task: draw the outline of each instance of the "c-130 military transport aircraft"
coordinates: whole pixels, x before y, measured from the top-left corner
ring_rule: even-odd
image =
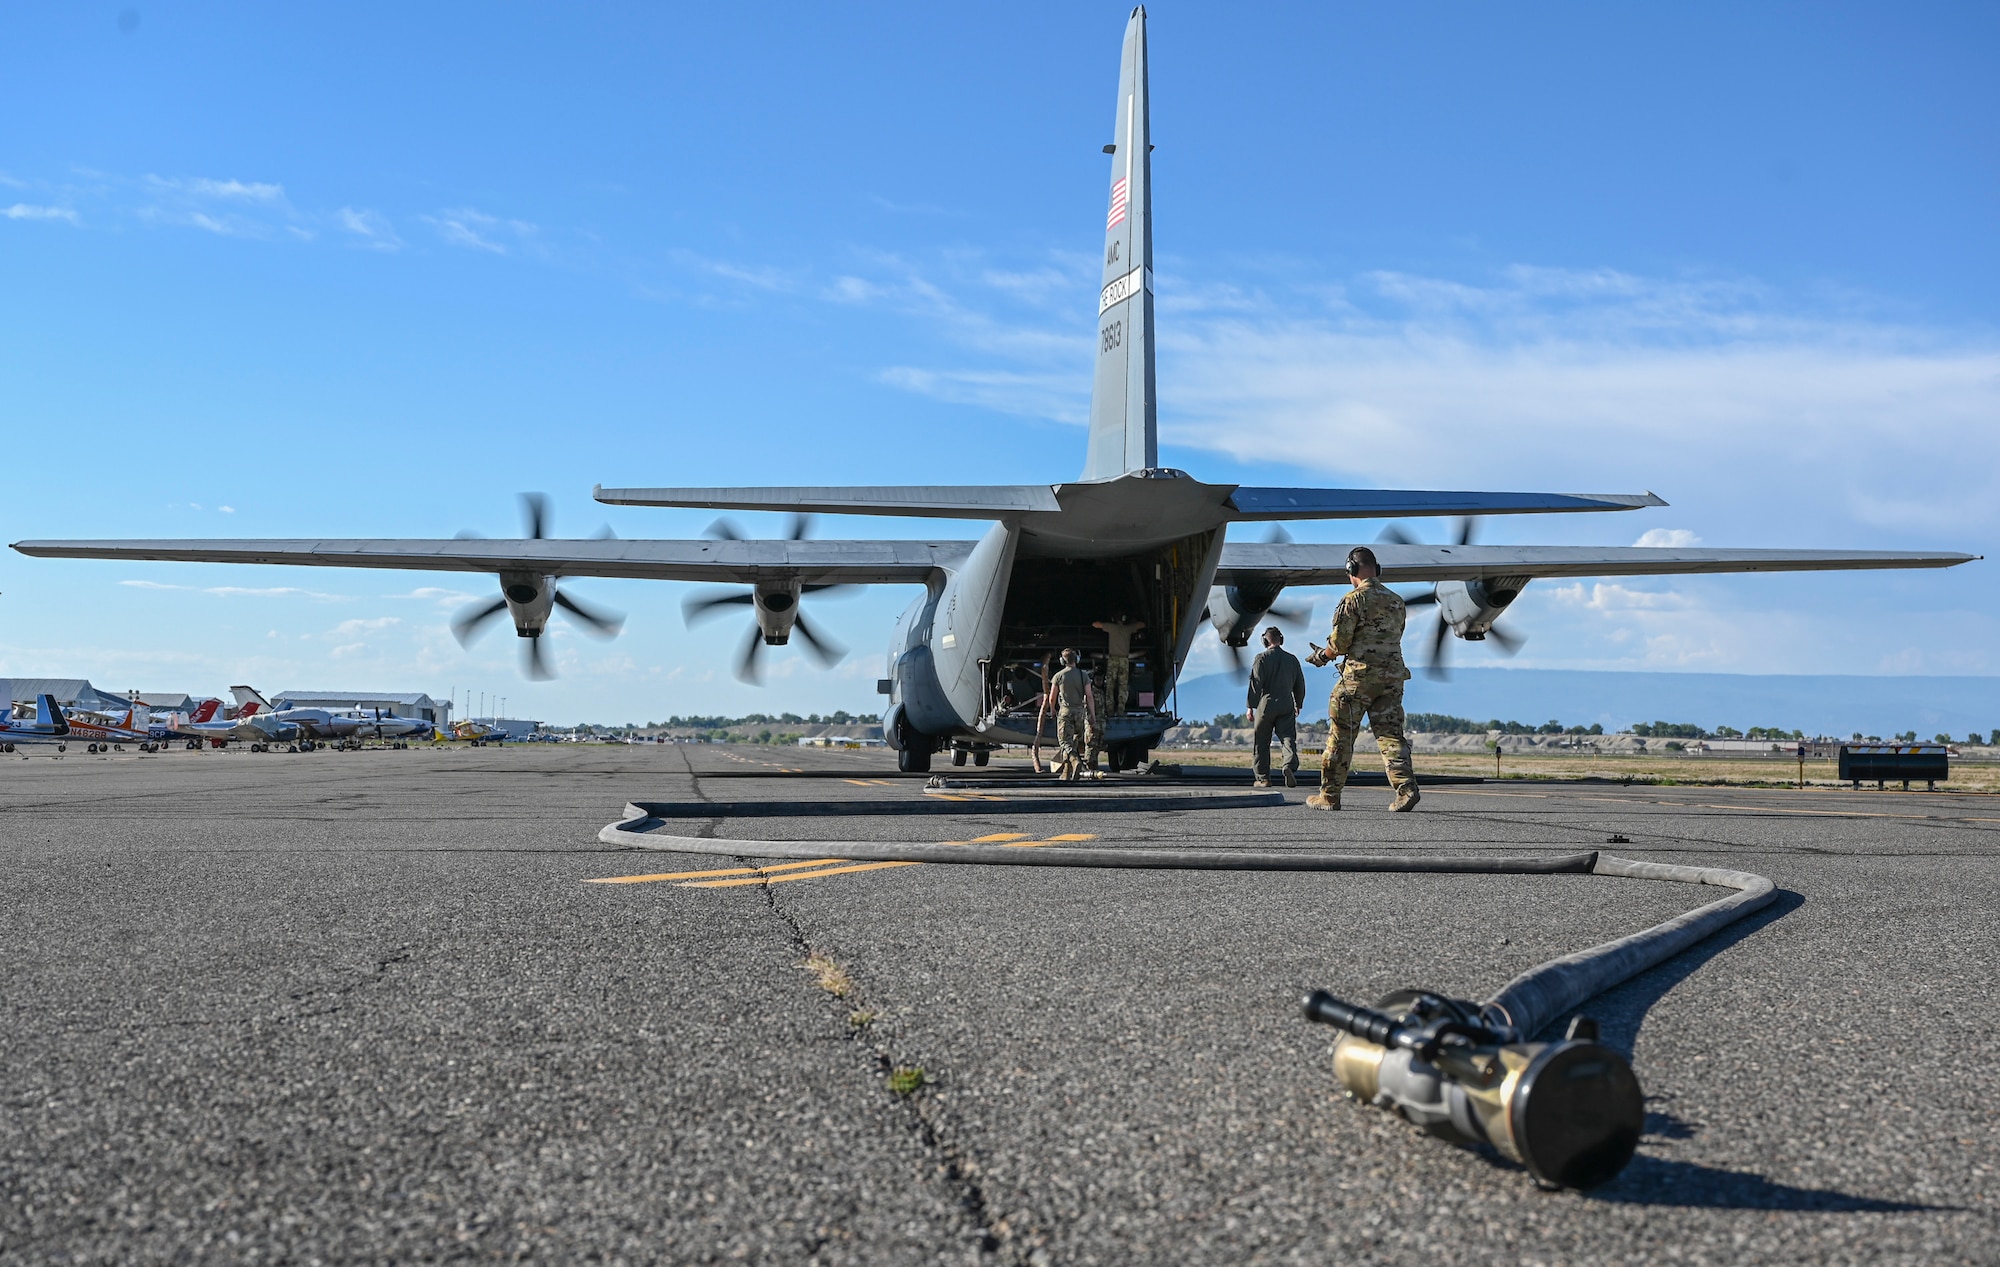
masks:
[[[1035,689],[1009,707],[1004,685],[1031,676],[1061,647],[1101,647],[1094,623],[1127,617],[1145,623],[1132,640],[1129,706],[1106,719],[1104,745],[1114,770],[1139,763],[1173,722],[1169,695],[1205,617],[1228,646],[1241,647],[1287,586],[1345,585],[1347,545],[1228,542],[1232,524],[1266,521],[1631,510],[1667,504],[1655,496],[1248,487],[1206,483],[1157,462],[1146,20],[1143,8],[1133,10],[1125,33],[1116,116],[1095,371],[1085,468],[1079,480],[1049,485],[595,489],[596,500],[611,504],[992,521],[978,541],[862,540],[571,540],[542,538],[537,502],[531,539],[138,541],[23,541],[13,548],[31,556],[306,565],[497,573],[502,595],[484,615],[507,610],[521,639],[539,639],[556,604],[608,632],[611,625],[557,592],[557,578],[591,576],[745,583],[757,626],[750,647],[787,644],[795,627],[815,647],[819,642],[798,615],[801,593],[833,585],[906,584],[924,587],[895,624],[888,655],[883,730],[904,771],[927,771],[934,753],[954,748],[958,759],[1036,740]],[[1375,545],[1385,581],[1431,583],[1440,618],[1437,634],[1479,641],[1533,578],[1956,566],[1977,556],[1922,553],[1395,544]]]

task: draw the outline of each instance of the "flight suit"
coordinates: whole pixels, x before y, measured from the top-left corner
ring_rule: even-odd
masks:
[[[1298,712],[1304,701],[1306,688],[1304,674],[1297,658],[1281,646],[1267,648],[1253,660],[1249,677],[1247,703],[1253,714],[1253,774],[1257,785],[1268,785],[1271,769],[1271,742],[1274,736],[1283,743],[1286,784],[1290,787],[1299,765],[1296,723]]]
[[[1321,795],[1337,807],[1350,768],[1354,745],[1365,714],[1383,755],[1390,783],[1398,793],[1397,807],[1415,802],[1416,786],[1410,753],[1404,737],[1403,691],[1410,674],[1403,661],[1401,646],[1406,614],[1404,601],[1377,578],[1369,578],[1343,597],[1335,612],[1328,644],[1307,658],[1316,666],[1328,665],[1337,655],[1346,657],[1329,702],[1331,733],[1323,754]]]

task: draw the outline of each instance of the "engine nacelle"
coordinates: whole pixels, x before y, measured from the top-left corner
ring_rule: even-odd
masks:
[[[1210,592],[1206,614],[1224,644],[1233,647],[1246,647],[1263,617],[1276,603],[1283,589],[1282,585],[1236,586],[1214,586]]]
[[[800,581],[794,579],[789,581],[761,582],[754,589],[754,613],[765,644],[773,646],[786,645],[798,615],[798,607],[802,586]]]
[[[538,638],[544,631],[553,607],[554,588],[547,577],[535,573],[517,572],[502,572],[499,576],[502,591],[518,636],[524,638]]]
[[[1459,638],[1472,641],[1484,640],[1494,623],[1525,587],[1530,578],[1523,576],[1483,578],[1469,581],[1444,581],[1436,584],[1435,589],[1441,616]]]

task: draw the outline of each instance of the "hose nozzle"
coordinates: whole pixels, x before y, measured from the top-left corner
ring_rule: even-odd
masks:
[[[1633,1156],[1644,1123],[1643,1097],[1635,1076],[1621,1054],[1595,1041],[1594,1023],[1573,1024],[1570,1037],[1555,1043],[1522,1043],[1511,1029],[1496,1029],[1482,1020],[1477,1005],[1427,992],[1406,989],[1385,997],[1373,1009],[1348,1003],[1320,990],[1302,1000],[1305,1018],[1343,1030],[1333,1049],[1336,1076],[1350,1097],[1391,1110],[1428,1131],[1471,1144],[1488,1144],[1525,1167],[1542,1187],[1587,1189],[1615,1178]]]

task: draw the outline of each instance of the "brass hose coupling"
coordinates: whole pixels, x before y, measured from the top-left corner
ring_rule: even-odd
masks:
[[[1575,1017],[1564,1040],[1552,1043],[1523,1042],[1519,1034],[1469,1002],[1417,990],[1403,990],[1382,998],[1373,1009],[1352,1005],[1320,990],[1302,1000],[1305,1018],[1343,1030],[1332,1051],[1336,1076],[1348,1097],[1395,1112],[1431,1134],[1467,1145],[1488,1145],[1525,1167],[1540,1187],[1590,1189],[1613,1179],[1632,1158],[1644,1126],[1642,1089],[1625,1058],[1597,1041],[1597,1025],[1586,1017]]]

